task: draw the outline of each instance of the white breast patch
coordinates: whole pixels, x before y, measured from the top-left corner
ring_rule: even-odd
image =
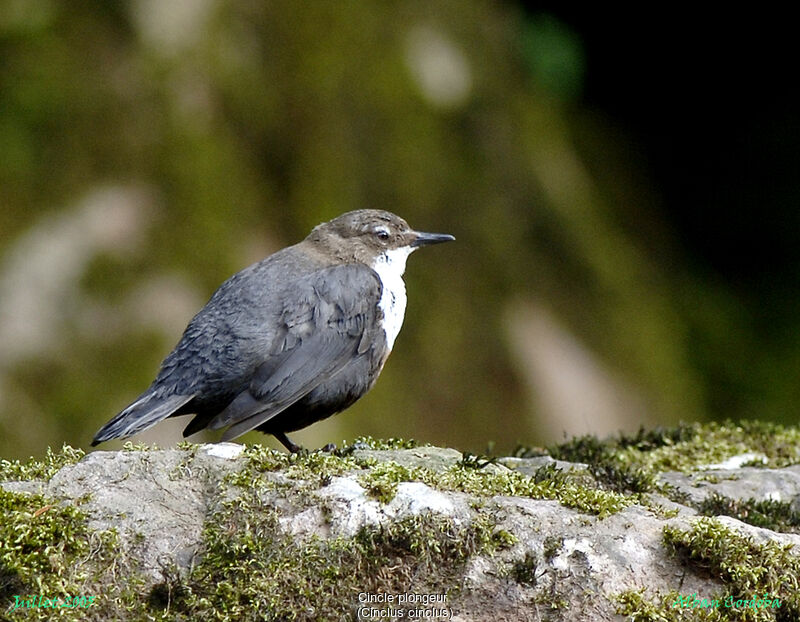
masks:
[[[402,326],[407,302],[407,298],[405,286],[402,276],[404,274],[407,256],[416,249],[409,246],[401,248],[389,250],[379,256],[372,267],[379,276],[382,283],[382,295],[378,305],[383,313],[383,323],[388,349],[392,349],[394,342]]]

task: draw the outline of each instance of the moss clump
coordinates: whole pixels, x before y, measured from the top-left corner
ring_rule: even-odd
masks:
[[[497,457],[495,456],[491,457],[475,455],[467,452],[462,455],[459,465],[462,468],[482,469],[490,465],[497,463]]]
[[[601,485],[608,489],[623,493],[640,493],[658,491],[657,474],[673,470],[688,472],[700,467],[720,462],[737,455],[751,453],[763,457],[748,464],[778,468],[800,463],[800,429],[764,422],[682,424],[673,428],[659,428],[649,431],[642,429],[635,435],[624,435],[603,440],[590,436],[575,438],[566,443],[550,447],[549,451],[554,458],[574,462],[585,463]],[[519,457],[527,457],[527,449],[521,448],[516,452]]]
[[[792,511],[789,504],[771,501],[735,501],[716,495],[699,504],[692,504],[687,496],[658,483],[658,474],[670,470],[692,472],[694,480],[716,483],[722,480],[718,474],[692,471],[737,455],[750,454],[761,456],[748,465],[779,468],[800,462],[800,430],[764,422],[683,424],[673,428],[661,428],[650,431],[640,430],[637,434],[601,440],[587,435],[550,448],[553,458],[585,463],[602,488],[622,493],[660,492],[679,503],[692,505],[702,514],[711,515],[726,514],[757,526],[797,533],[800,526],[800,514]],[[727,479],[736,479],[732,473]],[[524,455],[525,449],[517,452]]]
[[[656,472],[640,461],[631,459],[626,460],[626,455],[620,446],[621,440],[613,439],[601,440],[593,436],[582,436],[563,444],[549,448],[554,459],[587,464],[588,470],[599,485],[608,490],[623,493],[640,493],[651,492],[657,489]]]
[[[651,599],[645,596],[644,589],[626,591],[614,597],[619,603],[617,613],[633,620],[648,622],[672,622],[683,621],[726,622],[730,620],[741,620],[749,622],[787,622],[800,619],[800,558],[793,554],[791,545],[781,545],[773,541],[757,544],[752,539],[728,528],[718,521],[708,518],[700,518],[687,530],[671,526],[664,527],[664,541],[671,552],[684,560],[685,564],[704,576],[711,575],[722,582],[720,593],[704,595],[680,593],[674,590]]]
[[[523,559],[515,561],[511,570],[511,575],[512,579],[521,584],[531,586],[536,586],[539,577],[537,575],[538,564],[536,555],[528,552]]]
[[[744,622],[794,622],[795,618],[790,614],[786,616],[773,600],[759,603],[757,597],[755,603],[745,603],[743,599],[721,599],[717,597],[702,597],[697,594],[685,594],[673,590],[656,596],[652,601],[646,597],[644,588],[637,590],[629,590],[616,595],[613,599],[618,602],[617,613],[637,622],[729,622],[733,620],[740,620]]]
[[[702,515],[710,516],[727,515],[752,525],[783,533],[800,533],[800,514],[792,508],[791,503],[769,500],[757,500],[753,499],[743,500],[734,499],[715,493],[710,496],[697,505],[698,510]]]
[[[558,536],[547,536],[545,539],[543,553],[544,557],[547,561],[551,561],[559,552],[563,546],[563,538]]]
[[[388,439],[375,439],[369,436],[358,437],[351,445],[345,445],[340,449],[335,451],[336,455],[344,456],[349,455],[359,449],[382,450],[395,450],[412,449],[419,446],[416,440],[397,438],[392,437]]]
[[[472,461],[466,463],[462,460],[443,472],[437,472],[421,467],[408,468],[391,461],[376,464],[359,478],[360,483],[378,500],[387,503],[394,497],[399,482],[418,481],[438,490],[467,493],[481,497],[512,496],[557,500],[566,506],[604,518],[637,502],[637,498],[589,487],[572,482],[570,475],[557,470],[549,472],[549,476],[531,478],[513,470],[504,469],[491,471],[483,467],[477,468]]]
[[[158,451],[162,448],[155,444],[150,444],[139,442],[126,441],[123,445],[122,451],[127,452],[137,452]]]
[[[358,460],[348,455],[342,456],[332,453],[303,451],[295,454],[291,454],[259,445],[246,446],[244,454],[247,460],[244,469],[225,478],[227,482],[246,489],[256,486],[270,488],[275,483],[260,476],[261,474],[280,471],[283,475],[294,480],[303,480],[314,483],[312,487],[318,487],[319,482],[374,464],[373,460]]]
[[[86,518],[78,508],[50,501],[42,496],[11,493],[0,488],[0,514],[4,518],[0,523],[0,601],[4,610],[9,605],[8,619],[40,620],[53,619],[54,608],[20,606],[16,609],[11,609],[18,599],[29,599],[34,595],[66,602],[69,598],[94,596],[96,601],[88,608],[58,608],[59,617],[66,620],[84,620],[88,618],[113,616],[113,588],[100,587],[103,576],[114,564],[115,533],[110,531],[88,532]]]
[[[399,482],[424,481],[429,480],[429,470],[421,468],[409,468],[391,461],[377,463],[368,471],[359,477],[359,482],[367,490],[367,494],[384,504],[390,502],[396,495]]]
[[[178,480],[195,476],[193,469],[193,465],[200,445],[183,442],[177,445],[177,448],[181,450],[183,454],[178,462],[170,471],[168,476],[170,480]]]
[[[675,599],[677,594],[673,592],[660,596],[655,600],[650,600],[644,595],[645,587],[638,590],[629,590],[615,595],[614,599],[619,603],[616,613],[636,622],[678,622],[684,620],[700,620],[704,621],[719,620],[719,618],[712,618],[708,615],[718,615],[705,609],[690,609],[688,618],[686,610],[672,608],[671,604]]]
[[[512,470],[502,470],[498,472],[492,472],[486,469],[476,469],[458,464],[442,474],[430,474],[430,482],[424,482],[440,489],[464,492],[480,496],[519,496],[537,499],[549,499],[556,500],[568,507],[604,518],[636,503],[638,498],[609,491],[601,490],[572,482],[568,474],[557,471],[552,472],[552,477],[532,478]]]
[[[640,430],[637,434],[602,440],[589,436],[581,437],[549,449],[554,458],[585,463],[602,487],[619,492],[662,492],[676,502],[690,505],[688,497],[660,485],[657,478],[659,473],[670,470],[689,472],[737,455],[754,454],[762,457],[747,464],[754,466],[783,467],[800,462],[800,429],[762,422],[685,424],[672,428],[661,428],[650,431]],[[726,514],[757,526],[785,532],[800,533],[800,514],[792,510],[789,504],[773,501],[737,501],[715,495],[700,504],[692,504],[701,514],[710,515]],[[719,475],[694,471],[695,481],[721,482]]]
[[[148,602],[152,614],[158,615],[168,606],[176,615],[194,620],[323,620],[350,619],[359,604],[358,593],[452,593],[458,589],[458,579],[468,559],[475,554],[492,551],[499,546],[489,519],[482,519],[468,526],[460,526],[445,518],[434,516],[411,517],[390,525],[362,528],[353,538],[295,538],[282,532],[276,515],[272,510],[254,512],[252,499],[232,501],[206,525],[201,562],[184,582],[174,576],[170,585],[157,586]]]
[[[275,486],[276,482],[258,476],[263,473],[278,472],[291,479],[308,481],[310,491],[333,477],[355,472],[362,472],[358,479],[372,497],[384,503],[392,501],[400,482],[421,482],[437,490],[469,493],[481,497],[504,496],[520,496],[532,498],[557,500],[566,506],[604,518],[639,501],[639,497],[620,494],[587,486],[584,478],[545,467],[540,475],[531,478],[515,471],[503,468],[489,469],[491,462],[480,459],[461,460],[443,472],[420,467],[407,467],[392,461],[379,462],[373,458],[358,458],[346,447],[336,453],[312,452],[289,454],[260,446],[251,446],[246,449],[247,464],[244,469],[228,477],[227,481],[242,488]],[[391,444],[406,444],[394,439]]]
[[[85,456],[84,450],[73,448],[65,443],[59,452],[54,452],[49,446],[44,459],[36,460],[31,457],[27,462],[0,460],[0,481],[13,481],[48,480],[64,466],[75,464]]]
[[[664,541],[669,549],[703,574],[710,574],[722,581],[725,590],[714,597],[716,601],[733,605],[724,608],[727,615],[736,614],[742,619],[767,622],[800,619],[800,557],[792,553],[792,545],[781,545],[773,541],[757,544],[752,539],[728,528],[718,521],[710,518],[702,518],[694,522],[690,531],[667,525],[664,529]],[[754,599],[780,600],[780,608],[750,606],[742,603]]]

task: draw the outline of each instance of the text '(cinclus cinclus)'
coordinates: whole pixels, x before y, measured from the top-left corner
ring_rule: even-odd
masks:
[[[348,408],[373,386],[384,365],[403,322],[407,295],[402,277],[408,255],[421,246],[455,240],[454,236],[413,231],[403,219],[387,211],[366,209],[349,212],[314,228],[302,242],[281,250],[227,279],[189,324],[178,344],[163,362],[155,380],[145,392],[98,431],[91,445],[116,438],[125,438],[142,431],[171,416],[195,414],[183,432],[185,437],[205,428],[216,429],[228,426],[221,439],[226,442],[254,429],[274,435],[291,453],[301,449],[285,435]]]

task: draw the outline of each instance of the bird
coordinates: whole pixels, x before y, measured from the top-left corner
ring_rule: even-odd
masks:
[[[408,256],[420,247],[456,240],[452,235],[414,231],[402,217],[380,209],[353,210],[314,227],[306,238],[271,255],[233,275],[221,285],[189,323],[175,348],[165,357],[153,382],[139,397],[110,420],[94,435],[92,446],[113,439],[123,439],[143,431],[172,416],[194,415],[183,432],[184,438],[204,429],[225,429],[221,441],[230,441],[254,429],[274,436],[291,454],[303,450],[286,435],[347,409],[373,387],[393,347],[404,320],[407,296],[403,277]]]

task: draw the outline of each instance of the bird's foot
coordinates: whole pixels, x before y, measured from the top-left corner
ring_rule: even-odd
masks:
[[[290,453],[295,454],[304,451],[303,447],[293,442],[287,437],[285,433],[281,432],[273,433],[273,435]]]

